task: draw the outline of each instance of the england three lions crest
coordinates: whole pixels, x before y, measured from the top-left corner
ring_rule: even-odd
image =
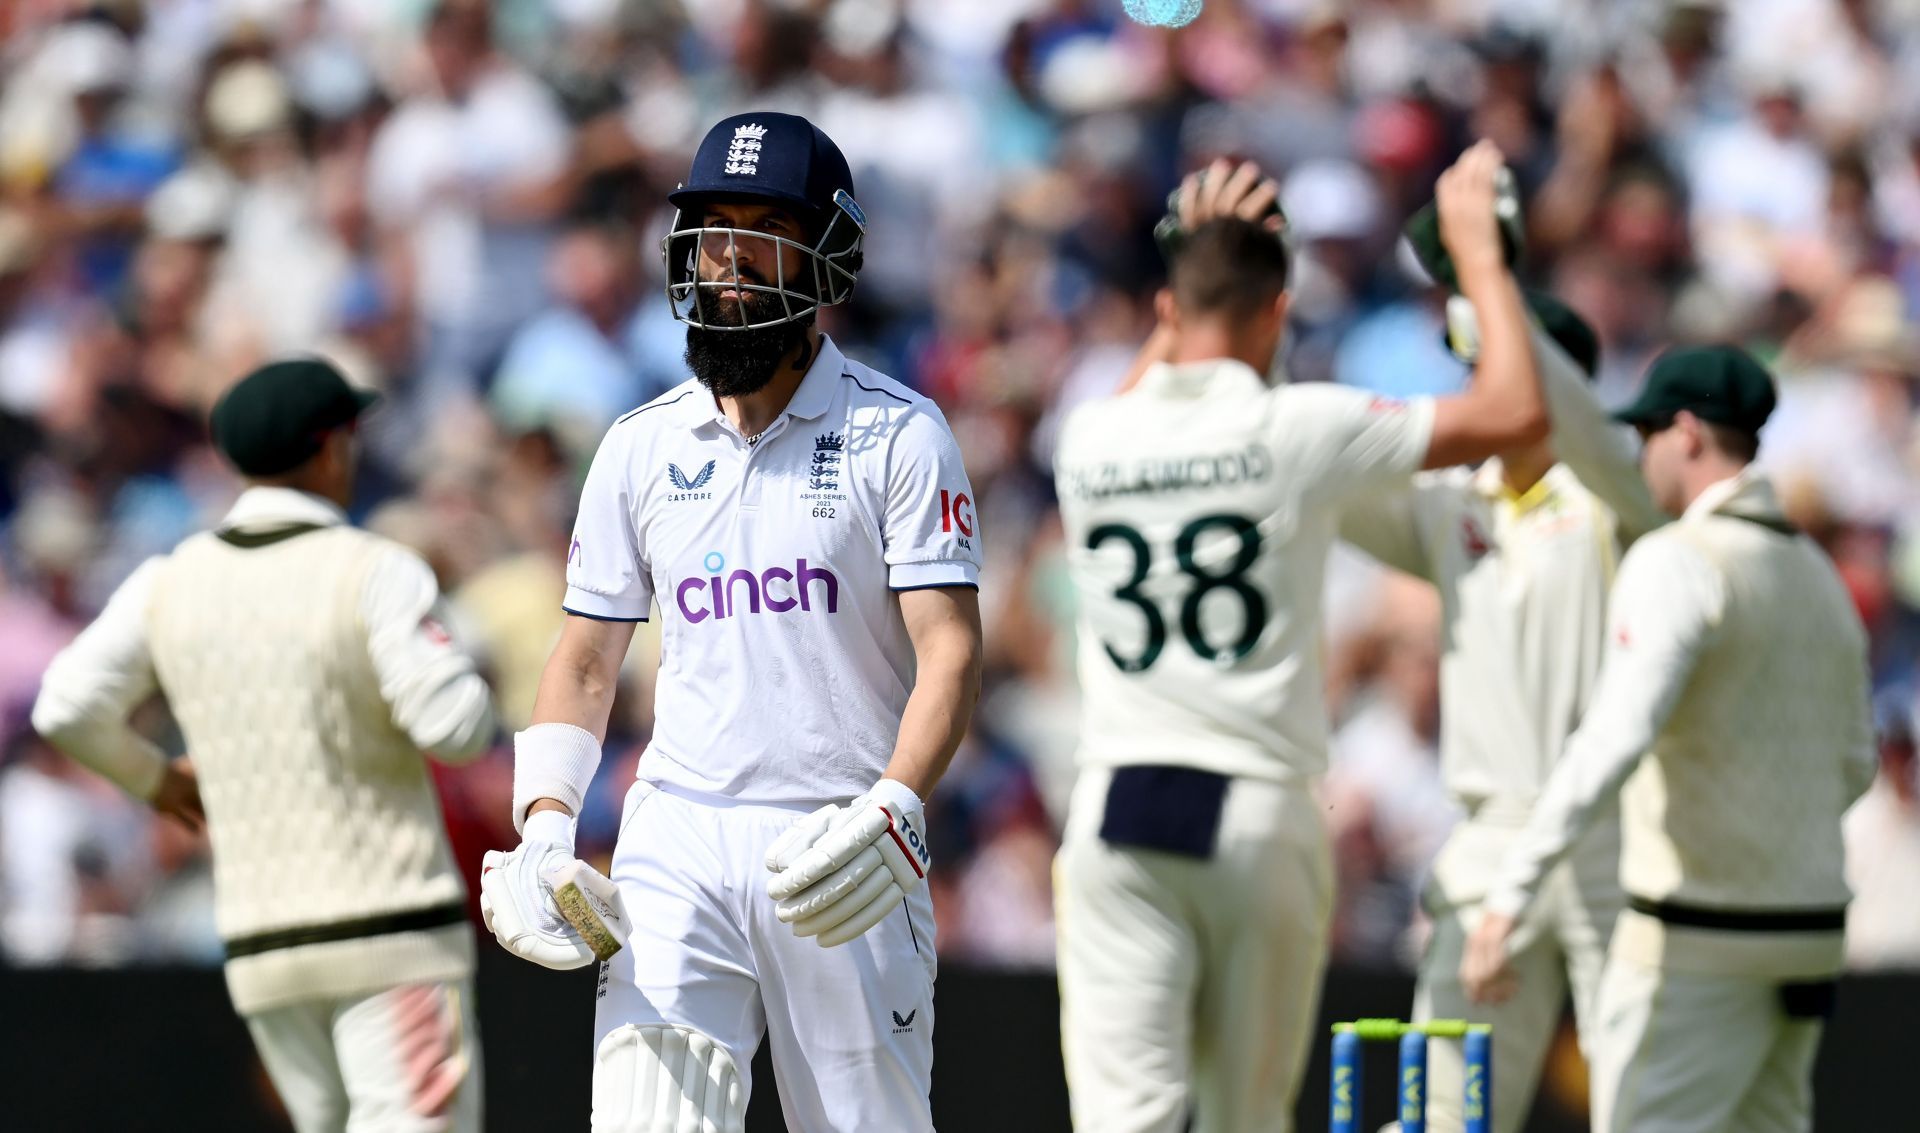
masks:
[[[726,156],[724,172],[729,175],[756,175],[767,127],[756,123],[747,123],[736,128]]]
[[[840,489],[839,480],[845,445],[844,435],[834,432],[817,435],[807,474],[808,496],[812,493],[838,493]]]

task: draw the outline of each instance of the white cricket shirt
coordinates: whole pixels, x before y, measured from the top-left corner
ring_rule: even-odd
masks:
[[[914,678],[915,658],[895,592],[930,587],[977,586],[980,558],[977,514],[956,442],[937,406],[897,382],[847,358],[823,335],[818,354],[783,414],[750,446],[698,380],[689,381],[617,421],[602,442],[585,484],[568,561],[565,607],[571,615],[614,620],[646,621],[655,602],[664,620],[653,738],[638,768],[653,783],[753,802],[815,802],[850,798],[867,791],[886,769]]]
[[[1225,359],[1150,369],[1134,392],[1081,406],[1064,426],[1055,467],[1069,559],[1079,599],[1078,667],[1083,695],[1082,765],[1172,764],[1274,781],[1321,774],[1327,763],[1320,632],[1324,569],[1342,504],[1361,494],[1402,485],[1423,462],[1432,430],[1432,401],[1399,402],[1333,384],[1269,387],[1251,367]]]

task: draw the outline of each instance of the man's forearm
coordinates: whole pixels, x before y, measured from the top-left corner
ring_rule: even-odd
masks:
[[[168,761],[163,751],[116,716],[92,716],[85,710],[43,693],[33,710],[32,721],[36,731],[60,752],[103,776],[140,800],[150,800],[162,779]]]
[[[1529,319],[1517,284],[1503,262],[1495,257],[1456,261],[1462,292],[1472,304],[1480,322],[1482,341],[1473,381],[1467,396],[1475,403],[1476,413],[1484,413],[1514,435],[1515,443],[1529,443],[1542,437],[1550,425],[1532,350]]]
[[[609,664],[596,655],[556,651],[543,672],[537,691],[531,719],[531,724],[556,723],[570,724],[592,733],[598,739],[604,740],[618,683],[618,660]]]
[[[568,650],[564,644],[550,659],[542,675],[529,728],[516,737],[516,796],[523,794],[520,784],[530,737],[547,739],[537,749],[543,765],[558,768],[568,766],[565,753],[573,749],[572,767],[586,758],[585,748],[604,742],[618,681],[618,658],[609,659],[595,652]],[[527,816],[549,810],[575,815],[578,803],[543,793],[519,801]],[[587,733],[593,743],[589,745],[581,732]]]
[[[1631,773],[1653,736],[1636,731],[1632,735],[1576,736],[1569,742],[1569,750],[1549,779],[1521,836],[1506,854],[1489,891],[1487,906],[1492,912],[1519,917],[1534,900],[1547,874],[1560,863]]]
[[[942,652],[931,665],[923,662],[905,709],[895,747],[883,777],[899,781],[925,800],[939,782],[966,732],[979,691],[979,654],[976,645],[957,643]]]
[[[1613,421],[1578,367],[1544,331],[1535,327],[1531,333],[1543,393],[1551,419],[1550,442],[1556,458],[1567,465],[1586,487],[1615,512],[1628,542],[1663,524],[1667,519],[1653,502],[1639,466],[1639,451],[1624,427]]]

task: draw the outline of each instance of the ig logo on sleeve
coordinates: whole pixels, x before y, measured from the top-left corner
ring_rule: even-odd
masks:
[[[940,489],[941,529],[943,533],[953,533],[957,529],[959,537],[957,541],[962,548],[972,549],[970,538],[974,534],[975,514],[972,502],[966,493],[952,493],[947,489]]]

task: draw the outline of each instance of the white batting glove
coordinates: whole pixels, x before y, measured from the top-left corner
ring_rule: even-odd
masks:
[[[543,811],[526,819],[522,844],[511,852],[488,851],[483,859],[480,902],[484,923],[503,947],[516,956],[552,969],[569,970],[612,957],[625,943],[628,922],[616,885],[573,855],[573,819],[558,811]]]
[[[814,937],[823,948],[852,941],[885,918],[902,900],[922,885],[932,862],[924,833],[923,803],[912,790],[895,780],[883,779],[871,791],[844,807],[830,805],[801,819],[768,850],[767,865],[774,875],[767,884],[768,893],[776,902],[776,916],[802,937]]]

